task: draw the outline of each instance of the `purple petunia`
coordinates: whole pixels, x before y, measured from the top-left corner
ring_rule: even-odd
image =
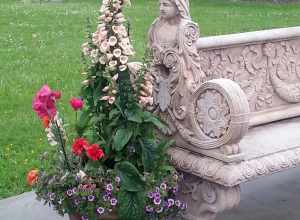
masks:
[[[160,205],[161,203],[161,199],[159,198],[155,198],[154,197],[153,202],[155,205]]]
[[[70,198],[73,194],[73,190],[71,189],[70,189],[69,190],[68,189],[66,193]]]
[[[117,200],[116,198],[112,198],[110,201],[110,202],[112,206],[116,206],[118,201]]]
[[[95,196],[93,195],[89,195],[88,197],[88,201],[91,202],[93,202],[95,200]]]
[[[97,210],[96,210],[99,215],[102,215],[104,213],[105,209],[102,207],[98,207]]]
[[[80,201],[79,199],[75,199],[74,202],[74,203],[76,206],[79,205]]]
[[[173,206],[175,202],[174,203],[174,199],[171,199],[171,198],[167,200],[168,202],[168,206],[171,207]]]
[[[148,196],[150,199],[154,198],[154,193],[152,192],[148,192]]]
[[[175,195],[178,191],[178,187],[173,187],[172,192],[173,190],[173,192]]]
[[[73,194],[76,194],[77,192],[77,188],[75,186],[72,190]]]
[[[106,187],[107,192],[108,191],[112,191],[113,189],[113,185],[111,184],[107,184]]]
[[[160,207],[157,208],[155,209],[156,213],[161,213],[163,211],[163,207],[158,208]]]
[[[153,207],[152,207],[148,205],[145,207],[146,212],[153,212],[154,211]]]
[[[160,198],[161,196],[159,192],[155,192],[154,194],[154,198]]]
[[[84,215],[81,217],[81,220],[88,220],[88,217]]]

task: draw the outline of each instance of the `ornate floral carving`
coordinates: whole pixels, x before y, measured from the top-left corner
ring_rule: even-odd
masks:
[[[204,134],[212,138],[219,138],[223,136],[227,131],[229,126],[230,116],[230,110],[228,104],[225,99],[223,95],[218,91],[213,89],[210,89],[201,94],[197,101],[196,111],[195,112],[197,120],[199,124],[200,129],[202,130]]]
[[[196,141],[194,137],[189,137],[189,142],[203,149],[210,149],[219,147],[226,144],[235,144],[246,134],[249,122],[249,114],[250,112],[247,99],[245,95],[238,85],[229,79],[217,79],[204,82],[194,94],[193,103],[193,112],[191,116],[192,125],[199,137]],[[240,152],[239,151],[231,151],[233,152]]]
[[[283,39],[282,41],[270,42],[265,43],[259,42],[248,45],[233,45],[220,49],[217,48],[201,50],[199,51],[201,67],[209,79],[218,78],[227,78],[237,82],[246,94],[249,101],[251,111],[256,112],[274,108],[288,103],[293,103],[300,102],[300,45],[299,39]]]

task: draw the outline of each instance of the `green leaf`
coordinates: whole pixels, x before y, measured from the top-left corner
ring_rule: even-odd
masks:
[[[142,123],[142,113],[139,109],[135,108],[133,109],[132,109],[125,111],[125,114],[128,120],[134,122],[138,123]]]
[[[144,112],[144,120],[145,122],[149,122],[156,126],[158,129],[162,130],[166,130],[167,128],[167,126],[161,122],[158,118],[151,113],[149,112]]]
[[[145,171],[149,172],[149,171],[153,170],[150,168],[153,168],[153,163],[156,159],[156,153],[157,145],[155,141],[156,140],[150,139],[142,139],[144,140],[139,140],[142,147],[142,160]]]
[[[88,126],[89,122],[91,118],[90,113],[88,110],[83,110],[79,118],[79,119],[76,124],[76,130],[79,136],[82,136],[85,130]]]
[[[143,177],[139,172],[138,170],[134,165],[127,161],[119,163],[116,164],[116,168],[117,172],[121,179],[122,184],[122,188],[126,190],[131,192],[135,192],[144,190],[145,181],[144,181]]]
[[[114,109],[110,111],[109,116],[109,120],[113,119],[114,117],[119,115],[120,113],[121,112],[117,109]]]
[[[121,151],[124,147],[129,141],[132,136],[133,133],[132,130],[124,128],[119,128],[121,129],[118,129],[113,139],[114,149],[117,151]]]
[[[118,216],[123,220],[141,220],[145,219],[144,212],[145,199],[144,198],[144,192],[130,192],[121,189],[118,194],[119,207],[118,210]]]

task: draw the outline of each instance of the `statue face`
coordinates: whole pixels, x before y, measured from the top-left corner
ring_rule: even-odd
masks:
[[[178,14],[178,10],[176,4],[171,0],[160,0],[160,17],[164,19],[169,20],[176,17]]]

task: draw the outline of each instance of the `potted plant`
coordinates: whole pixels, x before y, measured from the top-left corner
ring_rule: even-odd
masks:
[[[166,129],[156,116],[146,110],[146,107],[152,104],[152,79],[147,70],[147,62],[139,68],[133,68],[128,62],[128,58],[134,54],[130,41],[125,17],[122,13],[122,8],[127,1],[123,0],[104,0],[100,10],[99,22],[96,32],[88,34],[88,42],[83,44],[82,49],[86,65],[81,91],[81,98],[71,98],[70,103],[76,114],[74,133],[66,134],[65,124],[57,109],[57,105],[61,95],[60,91],[52,91],[48,85],[44,85],[36,94],[33,101],[33,108],[44,125],[49,144],[53,146],[53,152],[41,155],[41,167],[37,170],[32,170],[28,173],[27,180],[33,187],[39,199],[50,205],[61,215],[69,214],[71,220],[84,219],[117,219],[128,220],[155,219],[172,219],[186,209],[186,203],[176,199],[178,188],[179,175],[169,162],[166,150],[173,142],[169,140],[159,140],[156,135],[156,129]]]

